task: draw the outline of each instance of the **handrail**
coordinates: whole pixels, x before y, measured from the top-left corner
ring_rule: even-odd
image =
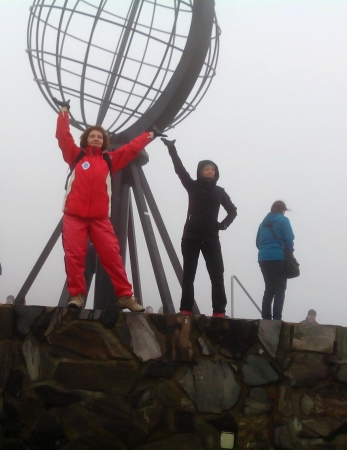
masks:
[[[238,283],[239,285],[251,301],[260,313],[261,315],[261,310],[255,302],[237,277],[236,275],[232,275],[231,278],[231,318],[234,318],[234,284],[233,280],[235,279]]]

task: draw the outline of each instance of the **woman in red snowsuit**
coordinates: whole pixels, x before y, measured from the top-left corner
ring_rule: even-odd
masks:
[[[62,107],[58,116],[56,136],[64,158],[71,168],[82,149],[85,153],[73,169],[68,183],[64,200],[62,237],[65,254],[65,263],[67,278],[67,285],[71,298],[68,307],[83,308],[86,297],[86,284],[84,275],[88,236],[94,246],[104,268],[109,275],[118,299],[117,306],[122,309],[127,308],[132,311],[139,312],[145,311],[143,307],[137,303],[133,295],[132,287],[128,280],[121,257],[117,238],[110,221],[111,189],[111,180],[110,169],[102,154],[108,153],[112,169],[112,174],[122,169],[139,154],[142,149],[154,138],[154,132],[147,132],[143,133],[132,141],[113,152],[107,152],[109,141],[105,131],[101,126],[88,127],[81,136],[81,148],[76,145],[70,132],[68,111],[69,107],[68,103],[55,101]]]

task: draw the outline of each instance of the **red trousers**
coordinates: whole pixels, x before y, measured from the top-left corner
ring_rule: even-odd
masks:
[[[132,287],[128,280],[120,253],[117,236],[116,238],[110,219],[86,219],[75,216],[70,216],[65,214],[63,217],[62,236],[65,255],[65,266],[67,277],[67,284],[68,290],[71,296],[82,294],[86,295],[86,284],[84,275],[88,236],[93,244],[103,267],[109,275],[117,297],[128,296],[133,296]]]

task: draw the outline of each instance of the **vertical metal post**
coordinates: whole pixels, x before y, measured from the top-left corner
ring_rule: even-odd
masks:
[[[234,318],[234,277],[232,274],[231,279],[231,292],[230,309],[230,317],[233,318]]]
[[[144,194],[140,180],[137,163],[132,161],[129,166],[132,174],[133,179],[132,181],[133,191],[146,241],[158,287],[164,310],[164,313],[169,313],[174,314],[175,310],[168,284],[158,248],[146,203]]]
[[[132,204],[131,197],[129,199],[129,209],[128,232],[129,255],[130,257],[131,269],[133,282],[133,286],[134,294],[140,304],[143,305],[141,284],[140,279],[140,273],[138,259],[136,240],[134,220]]]

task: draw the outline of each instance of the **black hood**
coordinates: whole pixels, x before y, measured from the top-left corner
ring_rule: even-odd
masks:
[[[219,178],[219,171],[218,167],[213,161],[209,160],[203,160],[199,162],[197,168],[197,178],[198,180],[202,180],[203,178],[200,173],[202,168],[208,164],[212,164],[215,168],[215,175],[214,180],[217,182]]]

